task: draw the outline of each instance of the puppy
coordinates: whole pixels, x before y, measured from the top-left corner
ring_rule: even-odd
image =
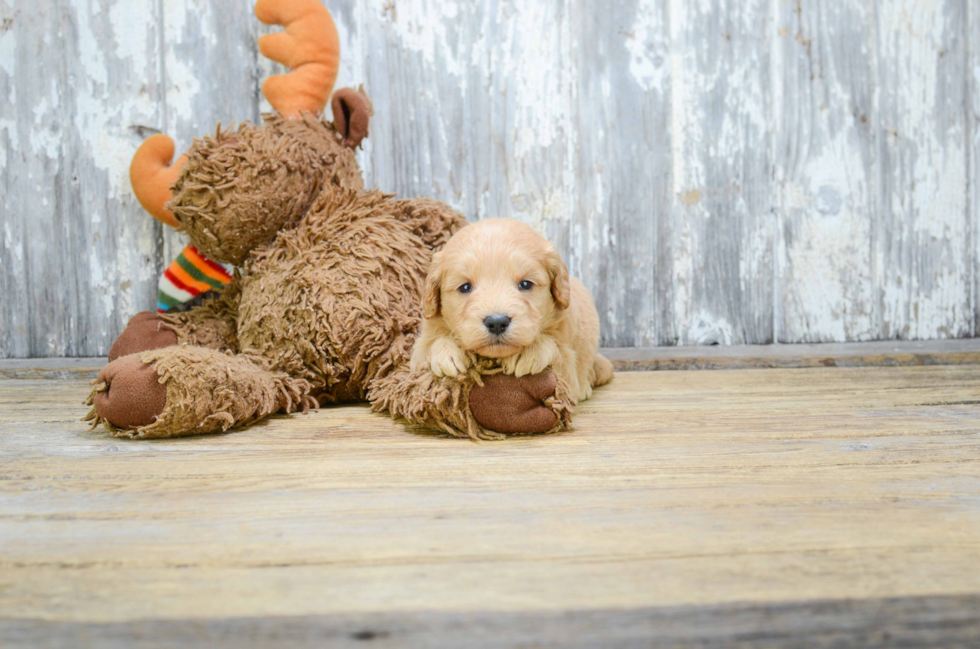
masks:
[[[429,370],[438,376],[455,376],[465,372],[478,356],[497,359],[505,372],[519,376],[539,373],[549,367],[569,386],[572,394],[579,401],[590,397],[594,386],[605,384],[612,378],[612,363],[598,354],[599,322],[591,294],[578,280],[571,278],[555,247],[524,223],[510,219],[492,219],[470,224],[456,233],[441,251],[435,254],[424,287],[422,333],[415,343],[411,363],[413,370]]]

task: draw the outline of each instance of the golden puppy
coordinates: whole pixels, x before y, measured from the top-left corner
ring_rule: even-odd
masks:
[[[520,376],[539,373],[549,367],[564,380],[577,400],[588,399],[594,387],[608,382],[613,375],[610,362],[598,354],[599,322],[591,294],[578,280],[571,278],[555,247],[524,223],[509,219],[491,219],[471,224],[458,231],[440,252],[435,254],[425,283],[422,332],[413,349],[412,368],[418,370],[430,369],[436,376],[454,376],[466,371],[477,355],[497,359],[505,372]]]

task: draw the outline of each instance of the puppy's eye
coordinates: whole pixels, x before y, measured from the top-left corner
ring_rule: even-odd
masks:
[[[532,289],[534,285],[531,281],[527,280],[523,280],[518,284],[518,288],[522,291],[528,291]]]
[[[458,287],[458,291],[461,293],[470,293],[472,290],[472,286],[471,284],[467,282]]]

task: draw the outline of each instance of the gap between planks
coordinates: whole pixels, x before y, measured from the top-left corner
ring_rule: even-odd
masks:
[[[617,371],[736,369],[899,366],[980,364],[980,338],[924,341],[881,341],[858,343],[795,344],[787,345],[695,346],[624,348],[605,348],[600,352],[611,360]],[[107,362],[105,357],[81,358],[0,359],[0,379],[93,379]]]

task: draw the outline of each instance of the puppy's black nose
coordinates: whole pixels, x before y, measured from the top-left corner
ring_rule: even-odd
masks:
[[[493,314],[484,318],[484,324],[489,332],[495,335],[500,335],[504,333],[508,327],[511,321],[510,317],[503,314]]]

